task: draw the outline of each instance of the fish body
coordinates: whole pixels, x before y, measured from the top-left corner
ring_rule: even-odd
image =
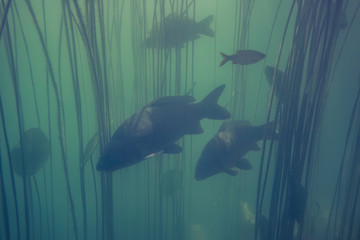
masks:
[[[233,64],[237,64],[244,65],[253,64],[261,60],[265,57],[265,54],[259,52],[254,50],[238,50],[235,54],[231,55],[227,55],[221,52],[220,54],[222,55],[223,59],[224,60],[220,63],[220,67],[224,65],[226,62],[231,61],[232,61]]]
[[[194,104],[195,99],[190,96],[178,96],[164,97],[156,100],[146,105],[139,111],[126,120],[115,132],[110,142],[101,156],[97,165],[97,170],[102,171],[112,171],[133,165],[157,154],[162,153],[174,154],[182,152],[182,148],[174,143],[186,134],[201,134],[203,131],[200,125],[200,120],[204,118],[224,120],[231,116],[229,112],[216,103],[226,85],[222,85],[214,90],[201,101]]]
[[[50,152],[50,142],[42,131],[38,128],[31,128],[26,130],[24,134],[22,148],[20,141],[12,148],[11,153],[11,157],[13,168],[16,174],[21,177],[25,176],[31,176],[35,175],[37,171],[41,169],[49,158]],[[22,161],[22,157],[24,158]]]
[[[210,27],[211,22],[212,22],[215,16],[211,15],[199,22],[195,22],[195,21],[184,16],[180,16],[173,14],[167,16],[163,21],[150,31],[149,35],[145,41],[145,46],[149,48],[174,48],[178,47],[182,48],[186,42],[194,40],[200,38],[200,34],[212,37],[216,36],[214,32]]]
[[[273,130],[274,124],[273,122],[259,126],[252,126],[248,121],[231,120],[233,121],[225,121],[220,127],[217,134],[206,144],[197,163],[195,177],[198,180],[202,180],[222,172],[225,172],[231,175],[235,176],[239,173],[234,168],[246,170],[252,169],[252,165],[244,156],[250,151],[257,151],[261,148],[257,145],[257,141],[263,139],[264,133],[267,138],[270,138]]]

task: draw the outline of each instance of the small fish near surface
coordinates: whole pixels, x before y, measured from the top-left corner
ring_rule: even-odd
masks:
[[[225,109],[216,103],[224,89],[225,85],[221,85],[206,96],[201,102],[194,103],[195,99],[190,96],[172,96],[160,98],[149,103],[122,123],[122,125],[117,129],[109,143],[102,154],[97,165],[97,170],[102,171],[112,171],[130,166],[138,163],[148,158],[160,153],[175,154],[182,152],[182,148],[174,143],[186,134],[202,134],[203,130],[200,125],[200,120],[205,118],[219,120],[227,119],[231,117],[230,113]]]
[[[227,173],[235,177],[239,172],[233,168],[236,168],[246,170],[252,169],[252,165],[244,156],[250,151],[257,151],[261,148],[257,145],[257,141],[261,140],[265,134],[266,139],[270,139],[274,133],[274,139],[277,139],[277,134],[274,130],[274,122],[258,126],[253,126],[247,121],[234,120],[230,121],[225,121],[220,127],[217,134],[206,144],[197,163],[195,175],[196,180],[202,180],[222,172]]]
[[[40,128],[31,128],[26,130],[24,134],[22,147],[20,141],[12,148],[11,153],[11,157],[13,169],[18,176],[30,176],[35,175],[37,171],[41,169],[49,158],[50,152],[50,142]]]
[[[194,40],[200,38],[200,34],[205,35],[211,37],[215,37],[215,32],[211,29],[210,25],[214,18],[213,14],[198,22],[196,22],[193,20],[184,16],[174,15],[176,14],[171,14],[164,19],[164,20],[151,30],[148,36],[145,41],[145,46],[148,48],[180,48],[184,47],[186,42]]]
[[[244,65],[253,64],[261,60],[265,57],[265,54],[259,52],[254,50],[238,50],[235,54],[231,55],[227,55],[221,52],[220,54],[222,55],[223,59],[224,60],[220,63],[220,67],[222,66],[229,61],[232,61],[233,64],[237,64]]]

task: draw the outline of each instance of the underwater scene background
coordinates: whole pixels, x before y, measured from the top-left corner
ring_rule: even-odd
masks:
[[[222,0],[88,0],[82,1],[2,0],[0,10],[0,213],[0,239],[104,239],[147,240],[294,239],[360,239],[360,47],[360,3],[356,0]],[[152,119],[146,124],[137,124],[131,114],[152,114],[152,107],[160,107],[161,120],[174,127],[165,132],[155,131],[152,140],[141,145],[130,141],[136,134],[131,132],[121,136],[121,129],[126,129],[125,120],[138,131],[155,126],[160,120]],[[113,133],[119,128],[121,140],[140,153],[152,144],[171,136],[189,118],[194,119],[182,135],[165,145],[136,158],[125,150],[120,151]],[[219,117],[203,114],[206,105],[201,100],[224,83],[225,89],[218,96],[218,104],[232,115],[223,126],[226,114]],[[99,162],[109,151],[116,159],[109,171],[102,171]],[[195,176],[199,158],[205,159],[202,168],[215,171],[204,179]],[[178,102],[185,105],[183,116],[170,120],[170,111],[177,113]],[[217,154],[206,153],[205,146],[213,140],[209,148]],[[115,164],[123,161],[131,161],[125,168]],[[195,97],[169,98],[161,97],[185,95]],[[161,110],[163,105],[170,106],[170,110]],[[198,111],[187,110],[198,105]],[[116,150],[109,150],[112,143]]]

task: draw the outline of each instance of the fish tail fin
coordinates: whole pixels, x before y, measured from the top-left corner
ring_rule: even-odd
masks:
[[[215,32],[211,29],[210,25],[214,18],[214,17],[215,16],[211,15],[209,16],[197,23],[199,33],[205,35],[206,35],[210,37],[215,37]]]
[[[205,118],[217,120],[222,120],[227,119],[231,117],[231,114],[224,108],[217,104],[218,99],[222,93],[225,87],[225,85],[223,84],[208,94],[199,104],[203,105],[203,106],[205,110]]]
[[[220,67],[224,65],[228,60],[229,62],[229,56],[225,54],[222,52],[220,52],[220,53],[223,58],[222,62],[220,63]]]

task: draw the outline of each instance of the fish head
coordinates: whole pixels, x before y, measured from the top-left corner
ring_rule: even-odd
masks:
[[[99,159],[96,167],[98,171],[109,172],[113,171],[133,165],[144,159],[141,155],[140,151],[134,145],[129,142],[121,141],[116,141],[112,140],[107,146],[105,150]]]
[[[270,86],[271,84],[272,86],[273,79],[275,68],[271,66],[267,65],[265,68],[265,73],[267,80]]]
[[[199,181],[205,179],[223,171],[224,169],[223,163],[224,153],[225,152],[224,148],[224,143],[216,136],[215,136],[206,144],[198,161],[197,164],[195,171],[195,179]]]

